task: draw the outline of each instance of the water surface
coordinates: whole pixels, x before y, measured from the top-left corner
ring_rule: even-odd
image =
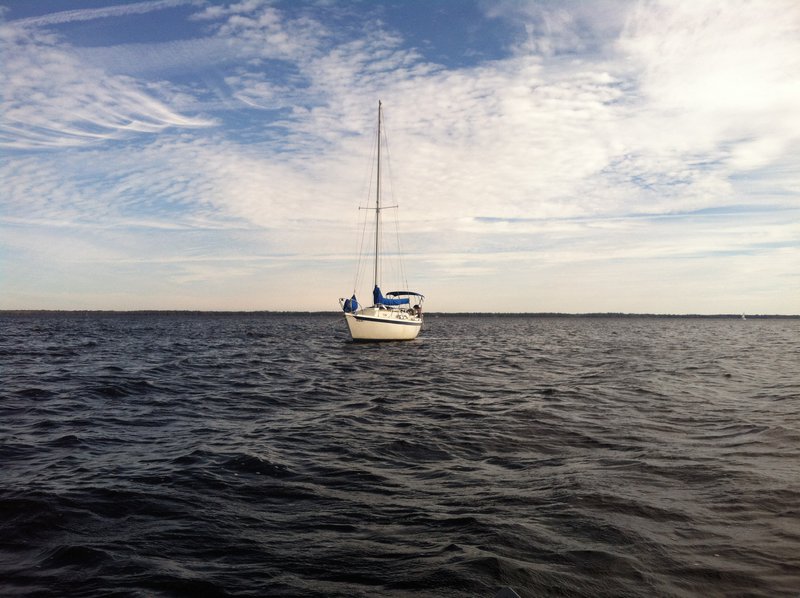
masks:
[[[523,596],[798,596],[800,587],[800,320],[660,319],[429,316],[417,341],[378,345],[350,343],[341,316],[248,314],[44,314],[0,316],[0,593],[9,596],[490,596],[507,585]]]

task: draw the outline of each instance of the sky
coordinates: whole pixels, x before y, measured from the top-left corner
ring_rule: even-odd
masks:
[[[391,190],[409,287],[424,294],[428,311],[800,314],[800,4],[794,0],[547,1],[543,0],[243,1],[0,0],[0,309],[334,310],[354,289],[360,224],[368,198],[377,105],[382,100],[390,151]]]

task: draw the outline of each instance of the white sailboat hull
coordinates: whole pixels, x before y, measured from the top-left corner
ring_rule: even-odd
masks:
[[[389,341],[412,340],[418,336],[422,326],[422,318],[408,315],[398,310],[383,310],[372,308],[368,308],[355,313],[344,313],[352,339],[356,341]]]

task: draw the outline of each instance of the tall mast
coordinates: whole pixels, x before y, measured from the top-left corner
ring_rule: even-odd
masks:
[[[381,157],[380,153],[381,149],[381,102],[379,99],[378,108],[378,134],[377,157],[377,175],[376,198],[376,212],[375,235],[375,253],[374,276],[374,286],[378,286],[379,260],[380,217],[381,175]]]

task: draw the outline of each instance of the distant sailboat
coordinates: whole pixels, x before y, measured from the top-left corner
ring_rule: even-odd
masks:
[[[367,208],[375,211],[375,219],[374,223],[375,239],[373,257],[373,306],[361,307],[357,300],[355,288],[350,299],[343,298],[339,299],[352,339],[356,341],[380,341],[411,340],[417,337],[422,327],[423,319],[421,306],[424,299],[423,295],[414,291],[402,290],[389,292],[384,295],[380,289],[381,277],[381,247],[382,211],[389,208],[381,204],[381,152],[382,104],[379,100],[378,107],[377,157],[377,178],[374,208]]]

